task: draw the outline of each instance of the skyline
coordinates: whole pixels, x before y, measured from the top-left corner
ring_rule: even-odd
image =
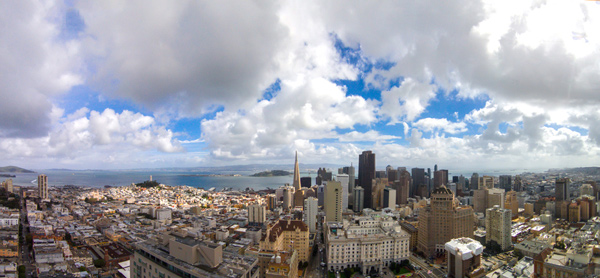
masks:
[[[377,155],[376,169],[386,165],[428,168],[436,164],[449,170],[540,169],[597,166],[600,149],[600,33],[600,2],[588,1],[548,1],[525,1],[387,2],[374,6],[365,3],[288,1],[284,3],[228,2],[145,2],[14,1],[0,2],[0,39],[6,46],[0,50],[0,148],[3,164],[32,169],[123,169],[219,166],[253,164],[290,164],[296,150],[301,164],[358,165],[358,154],[370,149]]]

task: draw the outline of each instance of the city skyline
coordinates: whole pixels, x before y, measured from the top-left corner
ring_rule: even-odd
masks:
[[[600,5],[595,2],[530,1],[506,2],[486,1],[444,3],[386,2],[381,5],[308,2],[263,3],[159,2],[148,5],[132,2],[15,2],[0,2],[0,39],[6,47],[0,54],[0,97],[0,150],[3,154],[2,164],[32,169],[124,169],[217,166],[248,164],[289,164],[296,150],[303,164],[358,165],[358,156],[367,149],[376,154],[378,168],[387,165],[429,168],[436,164],[451,171],[483,171],[497,169],[540,169],[596,166],[600,148],[600,54]]]

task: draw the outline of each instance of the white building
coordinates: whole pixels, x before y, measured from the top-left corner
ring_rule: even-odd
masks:
[[[313,197],[308,197],[308,198],[304,200],[304,221],[307,225],[309,228],[309,232],[312,233],[316,233],[317,216],[318,212],[318,199],[317,199]]]
[[[365,275],[376,271],[380,274],[384,266],[389,266],[391,262],[399,262],[409,258],[409,253],[410,235],[402,229],[398,222],[387,216],[373,214],[369,216],[356,217],[350,220],[344,219],[343,222],[328,222],[325,231],[325,237],[327,249],[326,255],[327,259],[327,266],[330,271],[341,270],[350,267],[360,267]]]
[[[172,218],[172,214],[171,210],[167,208],[162,208],[164,209],[158,209],[155,211],[157,220],[171,220]]]

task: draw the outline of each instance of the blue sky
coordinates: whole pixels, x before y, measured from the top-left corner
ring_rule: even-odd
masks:
[[[600,149],[600,96],[596,93],[600,87],[600,30],[600,5],[591,2],[537,1],[483,1],[428,4],[398,1],[368,5],[364,3],[293,1],[278,4],[191,2],[130,2],[124,3],[60,1],[0,4],[0,39],[8,45],[0,55],[0,81],[4,102],[0,104],[0,149],[4,154],[3,163],[32,168],[112,169],[209,166],[260,163],[290,163],[296,150],[302,163],[356,164],[360,151],[374,150],[378,166],[430,167],[434,164],[454,170],[596,166]]]

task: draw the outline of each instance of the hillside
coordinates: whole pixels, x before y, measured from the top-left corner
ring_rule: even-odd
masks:
[[[0,167],[0,172],[17,173],[34,173],[36,172],[32,171],[18,167],[14,166],[6,166],[4,167]]]

